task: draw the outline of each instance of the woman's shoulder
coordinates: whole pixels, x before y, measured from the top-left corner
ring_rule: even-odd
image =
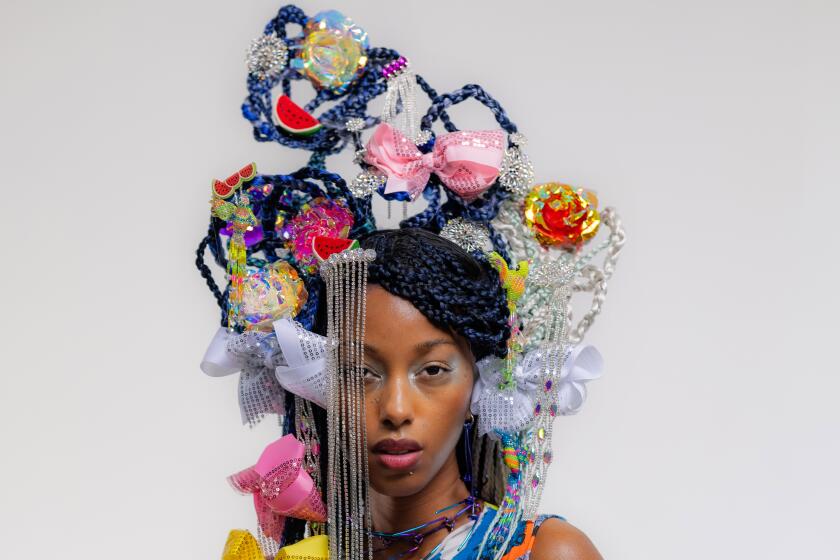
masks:
[[[534,541],[529,560],[604,560],[586,534],[559,516],[541,516],[535,522],[533,530]]]

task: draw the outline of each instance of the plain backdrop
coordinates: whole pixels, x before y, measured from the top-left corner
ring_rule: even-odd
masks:
[[[603,313],[588,337],[606,357],[606,376],[591,386],[590,400],[579,415],[557,421],[556,453],[542,509],[562,514],[589,534],[607,559],[665,560],[826,558],[836,554],[840,369],[836,364],[838,301],[837,227],[840,133],[840,5],[832,0],[460,2],[302,2],[308,14],[334,6],[367,28],[373,45],[397,48],[441,92],[477,81],[501,102],[526,136],[539,179],[563,181],[597,190],[603,203],[620,209],[629,238]],[[238,108],[245,94],[244,50],[281,5],[267,0],[72,1],[2,0],[0,11],[0,156],[2,164],[2,373],[0,377],[0,532],[4,558],[52,556],[75,559],[219,558],[229,528],[254,526],[251,501],[232,492],[223,477],[250,464],[278,431],[270,421],[250,431],[239,423],[235,378],[210,379],[197,365],[219,319],[216,305],[193,266],[194,250],[207,224],[209,181],[253,160],[263,172],[289,172],[306,158],[277,144],[257,144]],[[489,113],[470,103],[452,112],[461,128],[492,127]],[[328,161],[340,173],[354,173],[349,154]]]

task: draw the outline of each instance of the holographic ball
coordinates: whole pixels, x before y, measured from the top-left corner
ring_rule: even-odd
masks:
[[[369,45],[367,33],[349,18],[334,9],[320,12],[308,20],[304,28],[304,34],[297,57],[290,64],[309,79],[316,87],[329,89],[340,92],[347,88],[358,76],[367,63],[367,52]]]
[[[524,218],[527,225],[534,233],[536,238],[541,245],[548,247],[552,246],[570,249],[575,249],[594,236],[600,224],[600,218],[597,208],[598,201],[594,193],[559,183],[547,183],[535,186],[525,198],[524,205]]]
[[[277,261],[262,267],[249,267],[247,277],[243,283],[243,298],[241,306],[242,319],[246,330],[271,331],[273,322],[284,317],[294,317],[306,301],[308,295],[303,283],[294,267],[285,261]]]

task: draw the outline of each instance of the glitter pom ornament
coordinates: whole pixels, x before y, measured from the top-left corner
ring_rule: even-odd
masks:
[[[328,10],[317,14],[307,21],[297,57],[290,64],[309,79],[316,87],[329,89],[339,92],[344,91],[358,76],[367,63],[367,51],[369,44],[367,33],[349,18],[335,10]]]
[[[353,215],[342,200],[331,200],[319,197],[306,204],[297,215],[290,219],[283,225],[280,233],[283,238],[287,240],[289,248],[293,253],[300,267],[307,273],[313,273],[317,267],[317,259],[313,253],[312,244],[315,237],[320,236],[339,238],[346,238],[353,224]]]
[[[542,246],[575,249],[595,235],[600,224],[600,218],[597,208],[597,199],[594,193],[559,183],[548,183],[535,186],[525,198],[524,205],[524,218],[527,225],[534,233],[536,238]]]
[[[260,268],[250,267],[243,285],[243,294],[241,307],[242,321],[246,330],[255,330],[271,332],[273,321],[285,317],[294,317],[306,301],[307,295],[304,285],[297,272],[288,262],[280,260]]]

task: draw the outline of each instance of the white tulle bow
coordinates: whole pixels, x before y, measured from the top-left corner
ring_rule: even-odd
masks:
[[[500,389],[504,359],[489,357],[478,362],[479,377],[473,390],[471,410],[478,418],[478,433],[482,435],[495,432],[514,433],[527,428],[534,421],[538,390],[543,391],[543,365],[548,352],[539,348],[519,357],[513,371],[514,386],[504,390]],[[586,398],[586,383],[602,375],[603,359],[594,346],[576,346],[568,349],[563,360],[557,385],[556,414],[569,415],[578,412]]]

